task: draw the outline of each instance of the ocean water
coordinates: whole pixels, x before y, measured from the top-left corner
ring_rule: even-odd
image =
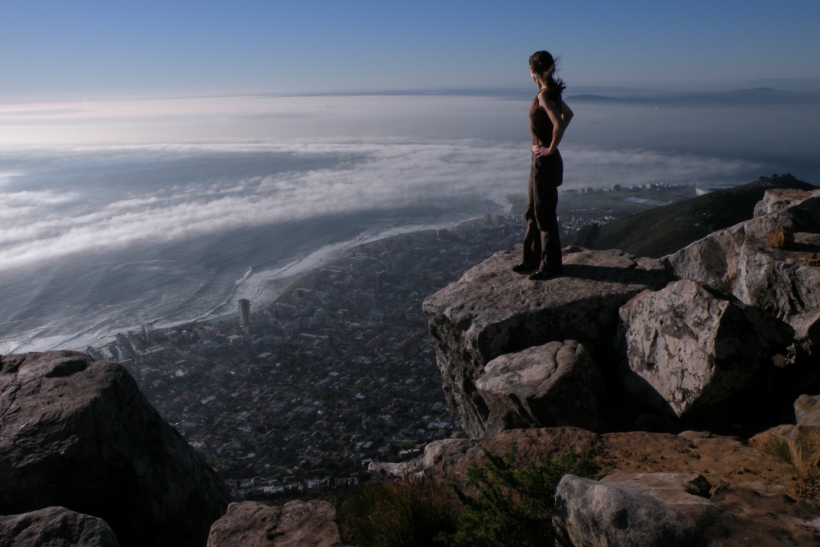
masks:
[[[0,353],[86,347],[141,325],[165,326],[234,313],[238,298],[249,298],[254,309],[272,301],[291,277],[331,260],[346,248],[368,240],[427,227],[446,227],[486,213],[503,213],[508,207],[504,195],[525,190],[529,163],[526,100],[476,98],[409,98],[397,113],[377,106],[399,100],[393,97],[367,101],[334,98],[343,114],[328,115],[316,105],[330,100],[320,97],[306,107],[271,117],[238,115],[214,129],[208,116],[158,122],[151,116],[139,122],[156,126],[135,138],[123,138],[123,128],[142,127],[131,118],[109,123],[85,119],[29,119],[20,114],[0,131],[0,140],[8,144],[0,154]],[[566,171],[564,188],[657,182],[728,186],[749,182],[762,175],[789,172],[807,182],[820,183],[816,114],[735,109],[717,110],[577,105],[576,116],[561,147]],[[8,145],[15,130],[30,139]],[[105,128],[104,137],[93,137],[95,124]],[[65,135],[86,135],[82,143]],[[59,143],[45,137],[63,134]]]

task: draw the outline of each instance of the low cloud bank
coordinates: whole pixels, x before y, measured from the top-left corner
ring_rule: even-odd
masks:
[[[165,159],[179,155],[240,154],[269,155],[272,162],[283,155],[334,159],[334,167],[295,169],[261,176],[211,179],[208,172],[190,172],[187,184],[176,183],[140,194],[128,187],[119,192],[107,191],[105,201],[67,183],[55,188],[21,191],[26,173],[15,173],[15,184],[0,187],[0,272],[80,253],[115,251],[133,246],[172,242],[230,230],[300,220],[326,215],[393,208],[417,204],[456,203],[464,199],[486,198],[502,203],[504,194],[525,191],[530,154],[526,147],[461,141],[434,144],[380,143],[272,145],[234,145],[138,147],[117,150],[117,158],[130,157],[149,164],[158,157]],[[755,165],[745,161],[665,154],[643,150],[616,150],[568,146],[562,151],[566,168],[565,188],[655,182],[695,182],[705,184],[731,181],[755,171]],[[111,149],[74,152],[90,162],[104,162]],[[76,179],[82,179],[82,168],[77,166]]]

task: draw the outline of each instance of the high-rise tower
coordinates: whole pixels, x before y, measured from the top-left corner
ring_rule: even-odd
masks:
[[[251,323],[250,308],[250,304],[249,300],[245,299],[241,299],[238,301],[239,309],[239,325],[243,327],[249,327]]]

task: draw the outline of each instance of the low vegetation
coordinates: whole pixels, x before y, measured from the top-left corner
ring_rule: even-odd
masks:
[[[764,448],[765,452],[789,464],[793,464],[791,450],[788,444],[785,440],[776,437],[772,437],[766,444]]]
[[[522,547],[551,544],[554,534],[551,518],[555,502],[555,490],[561,478],[569,472],[586,478],[599,478],[599,469],[590,450],[580,455],[569,446],[559,455],[544,454],[538,461],[521,468],[514,468],[515,451],[515,447],[501,457],[485,451],[486,461],[482,466],[474,464],[468,469],[469,488],[464,490],[431,478],[415,479],[410,477],[366,490],[343,504],[339,513],[344,542],[361,547],[415,547],[438,546],[461,547],[507,547],[514,545]]]
[[[445,484],[432,478],[417,479],[406,475],[402,481],[392,481],[376,487],[364,489],[343,503],[339,510],[340,525],[344,543],[361,547],[422,547],[443,545],[436,539],[455,533],[460,506],[452,490]]]

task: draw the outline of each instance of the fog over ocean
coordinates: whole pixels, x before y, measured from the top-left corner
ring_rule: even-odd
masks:
[[[528,99],[509,97],[419,96],[357,97],[247,97],[0,106],[0,353],[84,347],[143,324],[161,326],[234,313],[238,298],[250,298],[254,309],[273,300],[287,278],[320,265],[346,248],[368,240],[425,227],[446,227],[486,213],[502,213],[508,208],[504,194],[525,192],[529,166]],[[564,188],[661,182],[724,186],[747,183],[763,175],[788,172],[809,183],[820,184],[818,107],[668,106],[572,103],[576,116],[561,147],[566,171]]]

